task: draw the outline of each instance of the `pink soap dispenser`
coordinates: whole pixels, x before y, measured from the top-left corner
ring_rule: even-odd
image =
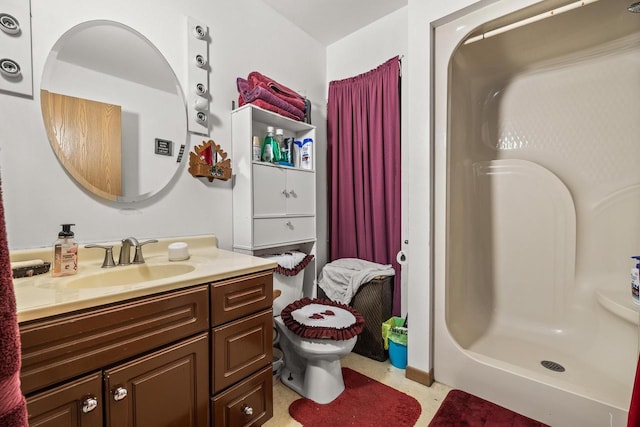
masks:
[[[58,277],[76,274],[78,270],[78,245],[74,238],[74,234],[70,227],[76,224],[62,224],[62,229],[59,233],[56,241],[53,246],[53,262],[52,277]]]

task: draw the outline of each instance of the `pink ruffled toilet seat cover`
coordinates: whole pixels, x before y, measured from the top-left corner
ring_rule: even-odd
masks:
[[[364,326],[364,317],[352,307],[326,299],[317,299],[303,298],[286,306],[281,313],[281,317],[284,323],[291,331],[304,338],[315,339],[348,340],[360,334]]]

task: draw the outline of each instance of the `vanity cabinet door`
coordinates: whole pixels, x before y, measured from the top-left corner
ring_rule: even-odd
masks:
[[[112,427],[134,426],[139,427],[204,427],[208,425],[209,361],[209,342],[207,333],[204,333],[105,371],[105,380],[104,385],[106,425]]]
[[[273,385],[272,381],[273,375],[271,366],[268,366],[250,377],[219,394],[212,399],[213,427],[229,427],[253,425],[261,425],[273,417]]]
[[[36,394],[27,398],[27,408],[29,415],[29,427],[103,427],[102,378],[101,372],[97,372],[80,379],[66,383],[47,391]]]
[[[217,393],[243,379],[247,376],[268,365],[270,366],[273,360],[273,311],[269,309],[213,329],[212,348],[212,357],[213,369],[212,376],[213,384],[212,389],[213,393]]]

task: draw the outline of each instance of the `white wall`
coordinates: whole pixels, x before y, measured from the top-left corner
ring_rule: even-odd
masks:
[[[52,46],[64,32],[80,22],[96,19],[115,20],[134,28],[155,44],[169,62],[186,92],[186,16],[191,16],[209,26],[211,34],[210,53],[211,137],[232,156],[230,141],[230,114],[232,100],[237,100],[236,77],[246,77],[250,71],[256,70],[288,86],[305,93],[314,102],[313,121],[318,127],[318,148],[325,147],[325,124],[326,72],[324,47],[301,30],[295,27],[259,0],[238,0],[231,2],[151,0],[137,1],[115,0],[109,1],[31,0],[34,99],[0,93],[0,168],[9,246],[11,250],[47,246],[55,240],[61,223],[75,223],[76,236],[80,243],[118,240],[130,235],[140,238],[195,235],[212,233],[218,236],[221,248],[230,248],[232,243],[232,183],[193,178],[188,172],[185,160],[176,181],[157,196],[147,201],[125,205],[116,205],[97,198],[81,189],[64,171],[49,145],[41,118],[39,91],[44,63]],[[210,137],[190,136],[190,149]]]
[[[394,56],[407,54],[408,43],[406,26],[408,21],[408,7],[404,7],[396,11],[332,44],[327,47],[327,81],[339,80],[355,76],[375,68]]]
[[[407,107],[407,89],[408,85],[407,60],[408,41],[407,37],[408,7],[404,7],[392,13],[327,47],[327,81],[340,80],[358,75],[373,69],[395,56],[402,56],[403,67],[402,71],[403,75],[401,90],[401,139],[403,147],[402,152],[402,176],[403,196],[407,194],[408,186],[408,159],[409,151],[406,137],[408,125],[406,118]],[[408,272],[404,267],[401,275],[402,281],[402,299],[401,304],[403,317],[407,312],[407,294]],[[408,211],[406,197],[402,199],[402,241],[407,240],[407,215]]]

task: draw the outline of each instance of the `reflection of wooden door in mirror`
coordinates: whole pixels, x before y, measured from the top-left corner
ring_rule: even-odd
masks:
[[[121,106],[88,100],[41,90],[41,104],[45,127],[52,146],[58,158],[69,173],[84,187],[110,200],[116,200],[122,193],[122,155]]]

